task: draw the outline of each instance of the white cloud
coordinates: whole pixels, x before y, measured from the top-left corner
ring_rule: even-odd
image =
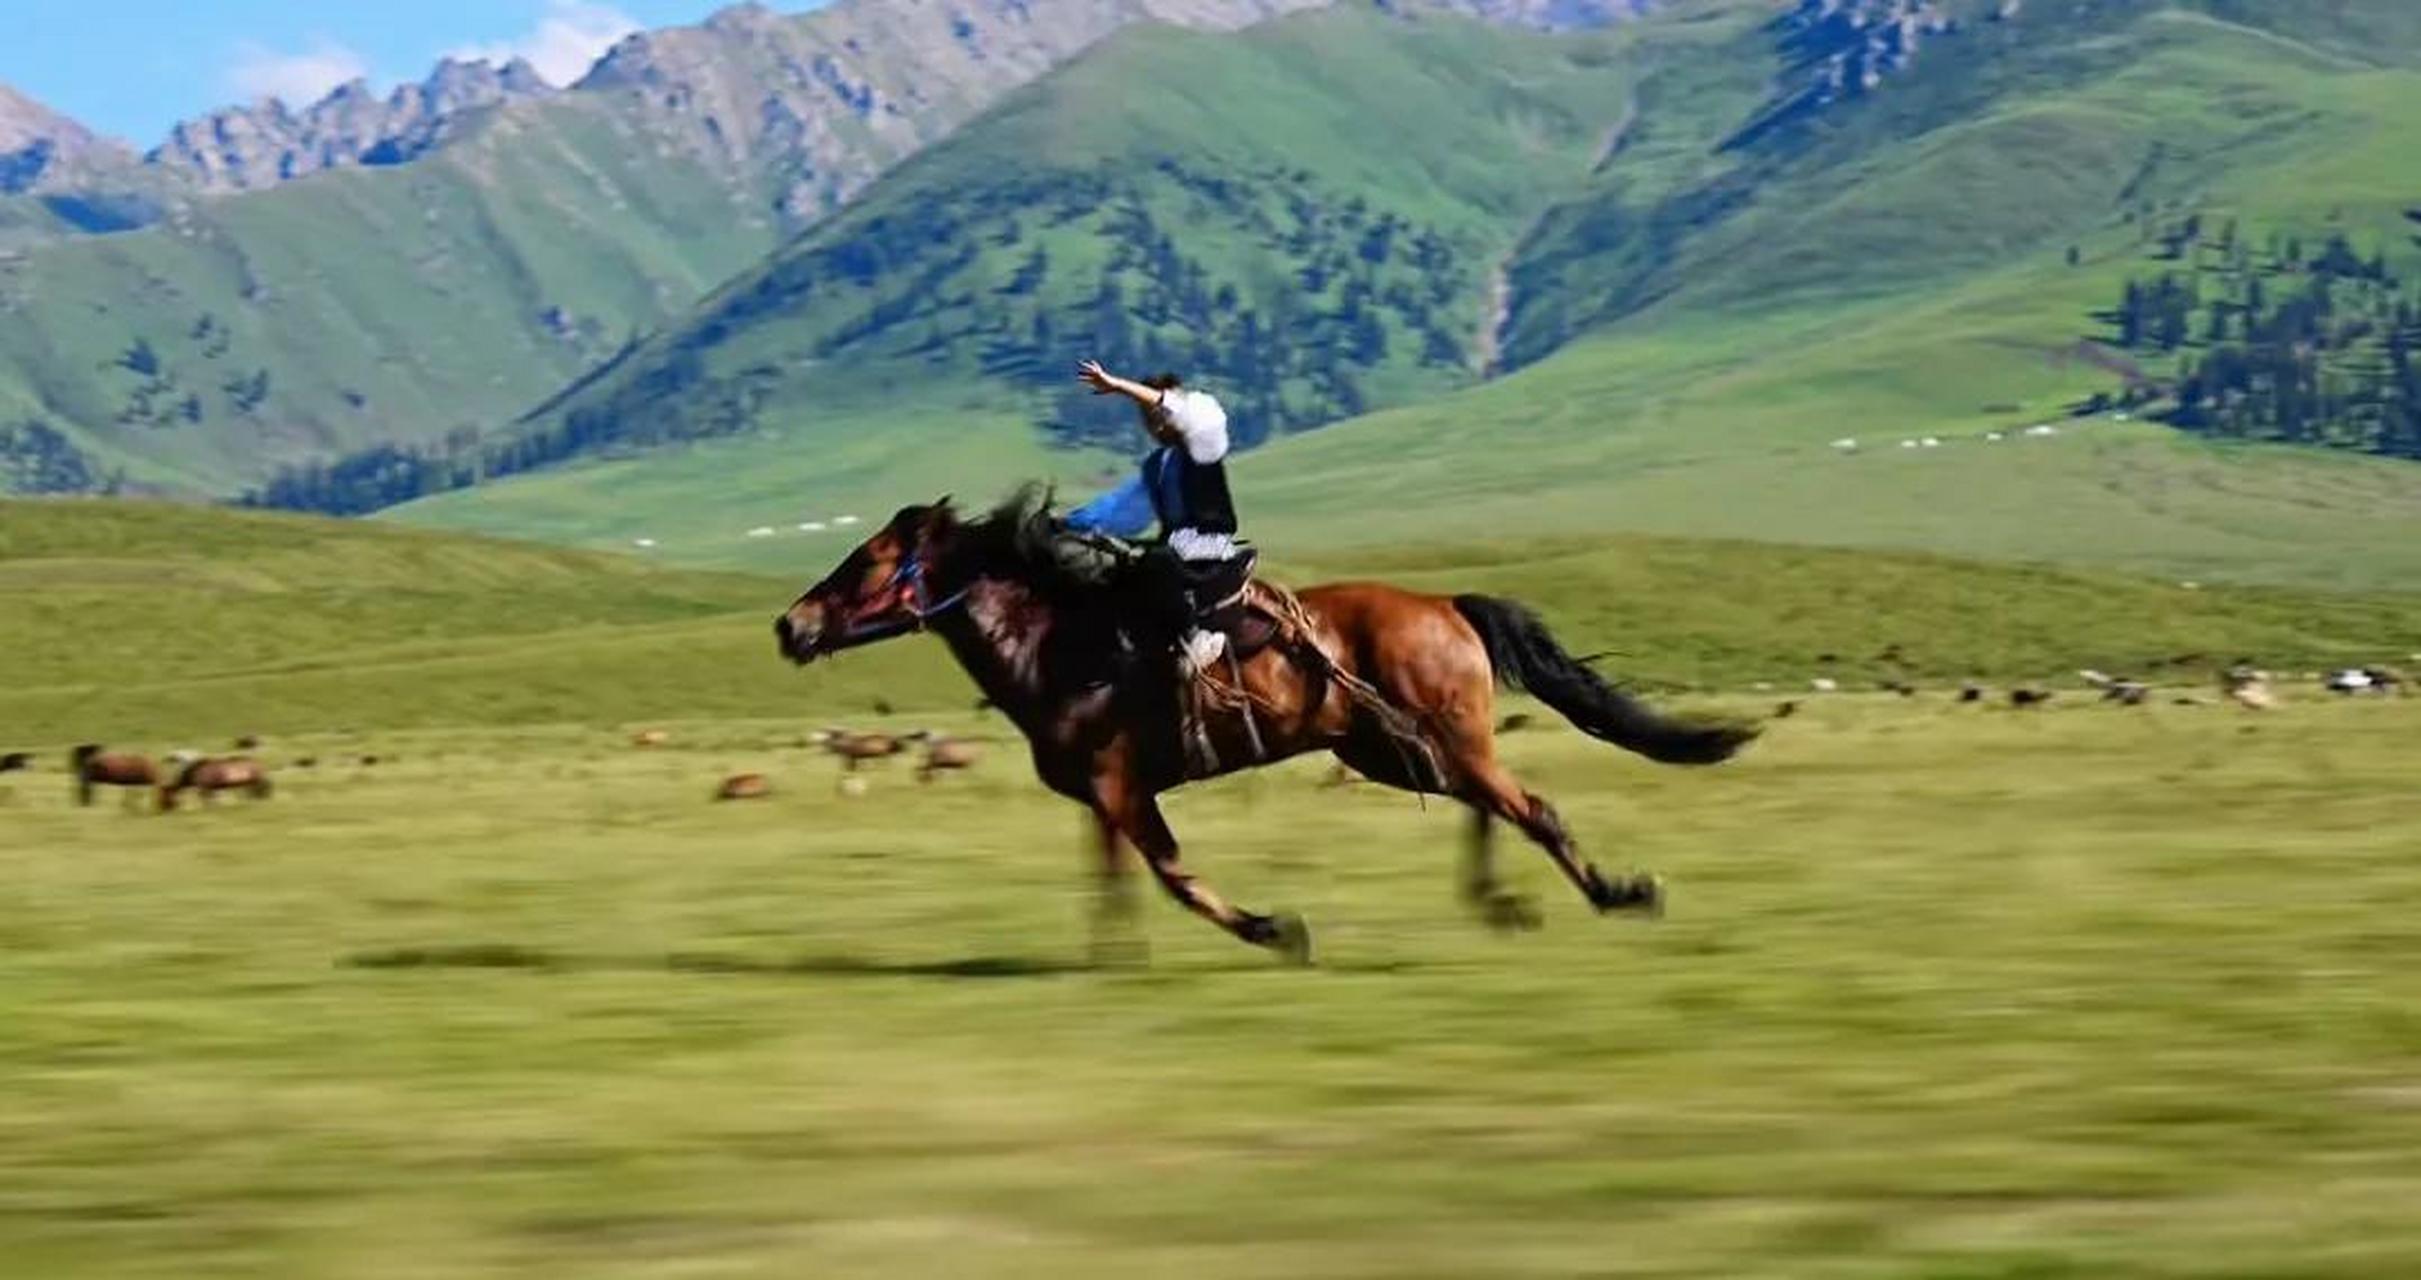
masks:
[[[368,64],[360,54],[340,43],[322,37],[300,52],[281,52],[251,41],[239,46],[234,64],[225,72],[228,86],[246,99],[276,97],[297,108],[318,101],[339,84],[368,75]]]
[[[501,65],[516,57],[526,58],[543,78],[556,86],[566,86],[580,79],[615,42],[640,28],[635,21],[612,6],[583,0],[548,0],[545,13],[533,30],[510,40],[462,46],[448,51],[448,56],[463,60],[485,60]]]

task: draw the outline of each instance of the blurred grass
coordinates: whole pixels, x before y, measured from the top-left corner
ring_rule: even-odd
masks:
[[[1231,1275],[1888,1277],[2389,1276],[2421,1269],[2421,984],[2411,965],[2421,888],[2408,817],[2418,703],[2323,704],[2311,693],[2270,717],[2215,707],[2008,713],[1923,700],[1820,699],[1723,770],[1660,770],[1558,728],[1510,736],[1507,757],[1605,863],[1666,873],[1675,910],[1660,924],[1592,919],[1525,846],[1506,844],[1506,871],[1547,908],[1544,933],[1497,939],[1461,916],[1451,889],[1459,815],[1385,792],[1316,790],[1310,761],[1177,795],[1169,812],[1201,875],[1247,905],[1304,910],[1319,935],[1320,969],[1278,970],[1147,894],[1148,970],[1083,970],[1084,864],[1075,812],[1038,792],[1008,741],[981,773],[921,789],[894,767],[849,801],[785,723],[691,720],[651,753],[600,729],[502,729],[276,739],[277,799],[162,818],[69,808],[58,772],[8,779],[0,936],[0,1254],[23,1276]],[[762,768],[780,789],[761,805],[710,804],[717,778]],[[397,763],[291,768],[368,749]]]

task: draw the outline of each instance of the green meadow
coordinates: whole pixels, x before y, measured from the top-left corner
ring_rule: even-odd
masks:
[[[1555,726],[1510,735],[1505,754],[1605,864],[1659,871],[1673,896],[1664,920],[1595,919],[1526,846],[1504,846],[1506,873],[1545,910],[1542,932],[1493,936],[1457,904],[1453,806],[1362,788],[1325,790],[1311,761],[1184,792],[1168,808],[1197,872],[1247,905],[1304,911],[1320,948],[1316,968],[1281,969],[1144,893],[1141,968],[1087,967],[1088,863],[1075,813],[1031,784],[1000,724],[943,713],[899,719],[990,739],[980,770],[920,787],[896,761],[852,798],[787,718],[685,718],[651,751],[604,724],[273,735],[277,795],[162,816],[71,806],[55,760],[0,789],[9,872],[0,942],[0,1249],[24,1276],[1149,1275],[1911,1277],[2378,1277],[2421,1268],[2421,991],[2410,964],[2421,885],[2409,824],[2417,703],[2333,703],[2307,691],[2265,717],[2217,705],[2023,712],[1866,695],[1816,700],[1732,765],[1705,772],[1654,767]],[[741,768],[773,777],[771,798],[715,804],[714,783]]]
[[[0,1254],[33,1276],[1214,1275],[1255,1268],[1367,1276],[2380,1276],[2421,1266],[2413,919],[2421,891],[2408,820],[2417,703],[2335,700],[2298,681],[2269,715],[2217,702],[2195,648],[2315,666],[2421,647],[2413,599],[2174,584],[1905,556],[1661,539],[1520,541],[1286,566],[1294,580],[1344,571],[1534,599],[1570,640],[1677,705],[1759,712],[1821,670],[1862,686],[1902,644],[1922,693],[1808,695],[1739,761],[1710,771],[1653,767],[1543,719],[1504,750],[1603,864],[1664,874],[1673,909],[1660,921],[1593,918],[1533,851],[1507,841],[1505,872],[1545,910],[1543,932],[1493,936],[1456,902],[1457,810],[1366,787],[1328,789],[1314,760],[1182,791],[1168,807],[1197,872],[1244,904],[1306,913],[1320,962],[1286,970],[1140,892],[1141,966],[1089,967],[1091,882],[1078,814],[1033,784],[1008,726],[977,715],[931,642],[908,641],[797,673],[775,659],[764,630],[788,583],[400,528],[102,502],[0,504],[0,585],[15,668],[0,720],[35,769],[1,776]],[[70,803],[66,745],[215,749],[259,733],[277,794],[176,812]],[[893,760],[850,795],[805,732],[822,723],[942,730],[983,744],[979,768],[923,786]],[[2040,679],[2087,661],[2168,679],[2152,707],[2102,707],[2071,686],[2044,712],[1954,703],[1951,678]],[[742,770],[772,779],[769,799],[717,804],[717,782]]]

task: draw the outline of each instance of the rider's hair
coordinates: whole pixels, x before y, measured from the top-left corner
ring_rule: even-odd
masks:
[[[1178,388],[1183,385],[1181,377],[1177,373],[1164,371],[1154,374],[1142,379],[1142,385],[1157,390],[1169,390]]]

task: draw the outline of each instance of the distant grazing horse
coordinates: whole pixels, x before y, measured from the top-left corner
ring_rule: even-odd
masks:
[[[149,758],[138,754],[106,751],[100,744],[88,743],[73,748],[70,757],[70,773],[75,782],[77,803],[88,807],[93,803],[95,786],[112,786],[144,789],[130,791],[125,798],[130,806],[139,805],[145,791],[158,785],[161,772]]]
[[[844,770],[854,772],[862,762],[885,759],[901,754],[908,748],[904,737],[886,734],[827,728],[811,736],[811,740],[840,759]]]
[[[940,773],[971,770],[981,760],[982,752],[980,745],[970,740],[923,733],[918,735],[924,742],[924,752],[918,766],[916,775],[920,783],[932,783]]]
[[[765,798],[771,794],[771,784],[763,774],[751,772],[736,774],[726,778],[719,786],[714,798],[719,801]]]
[[[1497,885],[1487,847],[1491,821],[1510,820],[1541,846],[1596,910],[1656,908],[1662,892],[1652,876],[1609,879],[1580,856],[1555,810],[1525,789],[1493,757],[1494,685],[1525,687],[1588,734],[1669,764],[1710,764],[1729,757],[1757,733],[1752,727],[1671,720],[1607,685],[1557,644],[1540,622],[1517,604],[1480,596],[1434,597],[1372,582],[1317,586],[1296,597],[1254,587],[1269,633],[1227,669],[1181,689],[1172,659],[1128,646],[1118,591],[1072,572],[1060,558],[1059,524],[1028,491],[982,520],[962,521],[947,500],[903,509],[774,621],[781,653],[800,665],[854,647],[927,629],[942,639],[987,697],[1027,735],[1042,783],[1092,810],[1100,839],[1104,916],[1122,910],[1120,839],[1134,845],[1171,898],[1244,941],[1304,960],[1310,938],[1299,920],[1238,909],[1188,873],[1156,797],[1186,782],[1324,749],[1370,779],[1407,790],[1452,795],[1476,812],[1467,894],[1498,924],[1527,924],[1531,908]],[[1181,706],[1191,696],[1206,705],[1189,728]]]
[[[32,752],[16,751],[0,755],[0,773],[27,771],[32,769]]]
[[[269,799],[273,788],[266,771],[255,759],[243,756],[200,758],[184,766],[173,781],[158,788],[158,807],[161,812],[173,811],[177,806],[179,793],[189,790],[198,791],[206,805],[213,801],[217,792],[225,790],[241,790],[257,801]]]

